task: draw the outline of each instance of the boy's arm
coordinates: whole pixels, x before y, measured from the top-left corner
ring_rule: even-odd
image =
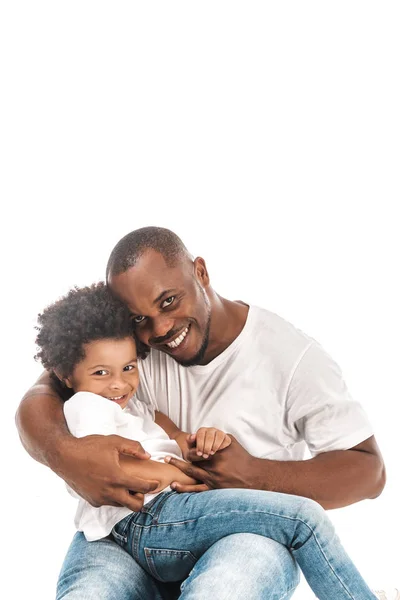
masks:
[[[119,506],[126,506],[134,511],[140,510],[143,503],[143,494],[153,491],[159,484],[156,473],[147,480],[150,473],[142,474],[135,468],[146,463],[149,457],[138,442],[113,435],[108,436],[92,435],[81,438],[75,438],[69,433],[63,414],[63,403],[52,385],[49,374],[45,372],[25,395],[21,402],[16,415],[16,423],[23,446],[34,459],[48,466],[82,497],[94,506],[108,505]],[[124,467],[130,460],[130,474],[121,467],[120,456],[124,456]],[[134,490],[134,495],[128,490]]]
[[[161,427],[167,434],[169,438],[175,440],[178,444],[181,450],[183,457],[186,458],[188,451],[188,441],[190,434],[186,433],[179,429],[173,421],[168,417],[159,411],[155,411],[155,423]]]

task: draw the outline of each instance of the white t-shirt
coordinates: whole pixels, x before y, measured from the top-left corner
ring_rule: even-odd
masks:
[[[307,446],[312,456],[328,451],[349,449],[373,435],[373,430],[360,404],[351,398],[338,366],[317,342],[277,315],[261,308],[250,306],[244,329],[228,348],[208,364],[203,366],[183,367],[165,353],[153,349],[145,360],[139,361],[140,381],[137,398],[168,416],[181,430],[192,433],[202,426],[212,426],[233,434],[249,453],[257,457],[279,460],[303,460]]]
[[[164,457],[168,455],[182,459],[182,455],[179,447],[175,440],[171,440],[163,429],[154,422],[154,413],[151,408],[134,398],[130,399],[126,408],[122,409],[118,404],[96,394],[88,392],[78,392],[64,403],[64,413],[69,430],[76,437],[82,437],[93,434],[109,435],[114,434],[140,442],[145,450],[150,454],[152,460],[163,462]],[[92,506],[67,486],[71,494],[79,500],[77,511],[75,517],[75,525],[78,531],[82,531],[89,542],[108,536],[114,525],[133,511],[124,507],[101,506],[97,508]],[[144,498],[145,504],[159,494],[146,494]],[[162,491],[170,490],[169,487]]]

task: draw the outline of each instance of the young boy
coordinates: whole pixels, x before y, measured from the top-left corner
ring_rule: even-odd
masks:
[[[160,484],[154,493],[146,495],[142,511],[134,513],[124,507],[103,506],[95,509],[80,497],[75,523],[90,542],[112,534],[116,542],[129,552],[144,569],[160,581],[180,581],[186,578],[197,560],[210,546],[223,537],[236,533],[254,533],[268,537],[288,547],[297,561],[314,593],[322,600],[334,600],[356,598],[367,600],[376,598],[363,579],[341,545],[325,512],[319,504],[306,498],[280,493],[241,489],[221,489],[200,493],[175,493],[168,485],[173,481],[194,482],[178,469],[163,462],[166,456],[187,457],[188,450],[195,442],[197,451],[206,459],[214,453],[225,449],[232,443],[228,435],[214,428],[202,428],[193,435],[180,431],[168,417],[137,401],[134,396],[139,383],[138,359],[145,359],[146,350],[135,343],[128,308],[112,298],[104,283],[71,290],[68,295],[46,309],[39,317],[37,344],[40,350],[36,356],[51,373],[65,399],[64,412],[70,432],[77,437],[93,434],[111,435],[116,434],[139,441],[152,458],[141,465],[140,477],[158,480]]]

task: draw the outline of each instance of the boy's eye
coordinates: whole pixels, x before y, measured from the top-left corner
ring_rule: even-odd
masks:
[[[93,374],[96,375],[102,376],[107,374],[107,371],[103,369],[97,371]]]
[[[146,318],[144,316],[140,315],[135,317],[131,320],[136,324],[140,324],[138,323],[144,322],[142,321]]]
[[[169,306],[174,302],[175,298],[175,296],[171,296],[164,300],[161,306],[163,308],[165,308]]]
[[[124,367],[123,371],[131,371],[136,367],[133,365],[128,365]]]

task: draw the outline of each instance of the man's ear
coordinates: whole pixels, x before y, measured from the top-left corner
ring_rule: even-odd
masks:
[[[194,273],[196,278],[202,287],[209,287],[210,281],[207,269],[206,264],[203,258],[197,257],[194,261]]]
[[[69,388],[72,389],[72,384],[70,380],[70,378],[66,378],[62,377],[60,373],[55,370],[54,369],[54,373],[60,381],[64,384]]]

